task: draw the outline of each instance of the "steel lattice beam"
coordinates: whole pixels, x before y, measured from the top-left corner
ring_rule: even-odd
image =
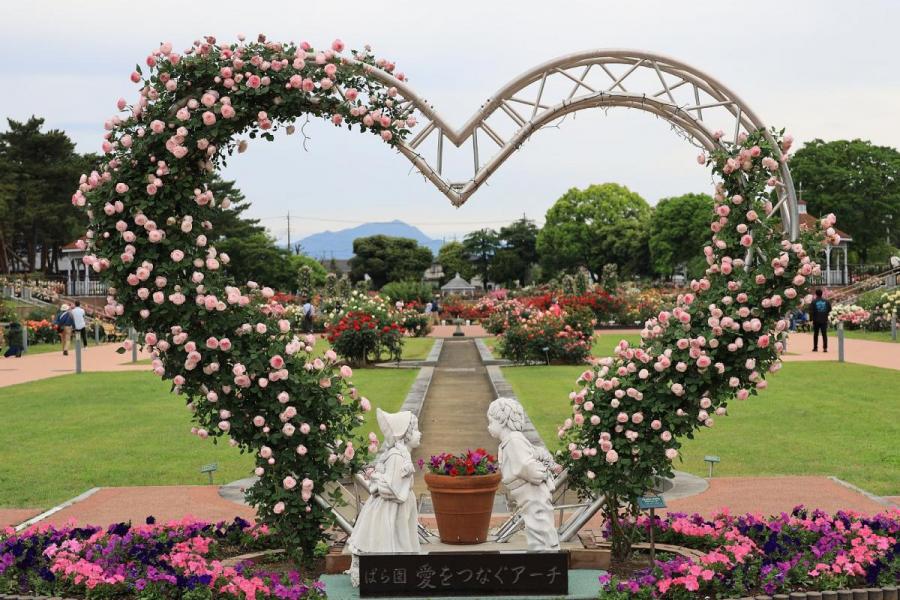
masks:
[[[396,146],[408,159],[457,206],[462,205],[512,153],[536,131],[570,113],[591,108],[624,107],[646,111],[666,120],[708,151],[720,148],[711,123],[718,123],[731,141],[741,133],[762,129],[773,143],[764,122],[730,89],[712,77],[682,62],[660,55],[640,51],[613,49],[587,51],[559,57],[534,67],[504,85],[460,128],[451,127],[427,101],[417,95],[408,84],[375,67],[364,65],[368,73],[388,86],[397,88],[400,97],[397,101],[415,108],[419,122],[413,137]],[[781,162],[777,209],[786,233],[794,239],[799,233],[797,202],[791,175],[786,162]],[[465,146],[472,152],[472,173],[461,181],[453,181],[445,174],[444,139],[458,148]],[[479,155],[478,129],[498,148],[495,154],[485,160]],[[548,83],[565,82],[565,92],[552,91]],[[436,148],[426,149],[425,143],[434,134],[437,138]],[[503,126],[514,131],[511,135],[504,133]]]

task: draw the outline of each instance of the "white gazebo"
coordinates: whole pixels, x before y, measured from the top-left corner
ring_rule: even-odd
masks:
[[[67,275],[66,288],[66,294],[72,296],[103,296],[106,292],[106,286],[98,279],[91,279],[92,269],[83,263],[82,259],[86,255],[86,251],[78,248],[76,240],[62,247],[62,258],[60,262],[60,270],[65,271]],[[80,239],[86,241],[85,237]]]
[[[836,228],[836,232],[840,237],[840,242],[837,246],[825,245],[825,265],[822,273],[823,285],[828,286],[842,286],[851,284],[848,266],[848,251],[849,243],[853,241],[850,235]],[[798,199],[798,207],[800,227],[811,231],[816,229],[818,218],[808,213],[806,200]]]
[[[457,272],[454,278],[441,287],[441,295],[444,296],[455,294],[463,296],[473,297],[477,288],[461,277],[461,275]]]

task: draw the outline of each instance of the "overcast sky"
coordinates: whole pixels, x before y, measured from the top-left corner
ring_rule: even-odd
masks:
[[[172,41],[179,50],[206,33],[231,42],[238,33],[265,33],[273,40],[306,40],[321,47],[340,37],[351,48],[370,43],[378,55],[393,60],[410,79],[412,86],[452,123],[460,126],[495,90],[521,72],[558,55],[593,48],[633,48],[672,56],[712,75],[736,92],[768,125],[786,127],[798,140],[860,138],[896,147],[900,129],[900,35],[900,1],[758,0],[754,2],[693,1],[581,1],[483,0],[362,2],[236,1],[199,2],[158,0],[152,3],[96,0],[0,1],[0,116],[23,120],[34,114],[46,118],[48,127],[65,129],[82,152],[99,151],[103,121],[113,114],[117,97],[134,98],[137,87],[127,79],[134,66],[162,41]],[[459,210],[430,184],[410,171],[410,163],[373,136],[349,135],[321,122],[310,123],[306,152],[297,136],[252,144],[247,152],[231,162],[223,176],[234,179],[254,204],[252,210],[280,239],[285,233],[285,215],[290,209],[294,237],[328,229],[341,229],[363,222],[399,219],[415,224],[431,236],[449,238],[483,226],[498,227],[524,214],[540,223],[546,210],[567,188],[611,181],[626,185],[653,204],[662,197],[710,190],[709,174],[694,161],[696,150],[671,132],[667,124],[642,112],[617,109],[583,112],[557,129],[542,130],[515,155]]]

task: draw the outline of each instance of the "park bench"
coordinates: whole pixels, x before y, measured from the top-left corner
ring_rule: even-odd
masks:
[[[104,321],[100,323],[107,341],[117,342],[125,340],[127,337],[127,332],[122,330],[112,323]]]

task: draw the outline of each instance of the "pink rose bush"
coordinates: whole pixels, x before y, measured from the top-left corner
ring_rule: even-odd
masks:
[[[323,583],[305,582],[297,571],[273,572],[244,563],[231,567],[223,565],[222,559],[232,556],[238,551],[244,552],[278,548],[277,539],[265,525],[253,525],[238,518],[232,522],[208,523],[186,519],[158,525],[151,516],[146,525],[114,524],[106,528],[70,525],[60,528],[45,524],[39,524],[19,533],[11,529],[0,535],[0,593],[34,593],[50,596],[101,598],[205,598],[273,600],[312,600],[326,597]]]
[[[85,264],[110,284],[105,313],[137,328],[153,355],[153,371],[172,382],[194,416],[194,432],[200,439],[221,438],[255,456],[259,482],[248,491],[250,500],[285,548],[308,560],[331,518],[313,497],[366,462],[368,443],[354,443],[353,433],[365,408],[352,382],[337,371],[336,356],[313,360],[314,337],[299,335],[272,290],[253,282],[233,282],[228,273],[230,258],[216,249],[214,223],[230,199],[216,196],[209,187],[214,171],[231,152],[247,149],[242,136],[271,140],[282,127],[290,134],[293,120],[308,114],[377,135],[392,145],[409,134],[411,112],[372,75],[377,71],[390,78],[395,65],[365,51],[342,55],[332,48],[318,52],[308,44],[272,42],[261,36],[253,42],[221,43],[210,35],[179,54],[166,43],[149,53],[146,72],[138,68],[130,77],[139,87],[137,99],[108,121],[103,143],[106,163],[96,171],[82,176],[72,202],[85,208],[90,220]],[[306,486],[285,486],[290,481],[310,481]]]
[[[590,354],[593,336],[593,323],[588,310],[588,318],[586,323],[578,321],[578,311],[561,311],[559,315],[535,308],[529,308],[508,316],[505,321],[505,328],[498,336],[498,351],[502,357],[518,362],[542,362],[549,361],[576,364],[583,363]]]
[[[692,600],[696,598],[727,598],[782,594],[797,590],[830,590],[895,586],[900,578],[900,513],[895,509],[870,517],[853,512],[839,512],[832,516],[817,510],[809,511],[801,506],[786,514],[767,518],[757,515],[734,516],[724,512],[708,520],[700,516],[671,513],[664,519],[658,517],[651,523],[649,516],[630,519],[620,525],[638,541],[647,541],[652,526],[656,542],[683,546],[704,551],[698,559],[677,558],[667,561],[657,560],[653,566],[624,579],[608,575],[601,577],[602,597],[614,600],[641,599]]]
[[[690,290],[678,295],[675,306],[646,321],[640,346],[632,347],[624,341],[617,347],[615,356],[602,359],[577,380],[578,391],[572,394],[572,417],[561,426],[558,433],[565,446],[558,458],[568,468],[571,482],[583,493],[606,494],[606,514],[613,526],[613,555],[624,558],[631,549],[618,527],[620,504],[634,510],[637,498],[652,487],[656,477],[672,477],[672,462],[679,457],[680,440],[705,427],[712,427],[717,417],[726,414],[729,400],[745,400],[765,387],[766,373],[777,371],[788,322],[785,315],[808,302],[807,277],[821,271],[805,249],[829,234],[804,233],[804,242],[784,239],[779,223],[765,216],[773,212],[769,194],[775,181],[768,161],[781,160],[781,152],[764,131],[756,131],[737,144],[724,143],[707,161],[720,179],[715,191],[716,212],[711,216],[713,233],[704,253],[708,267],[703,278],[691,282]],[[749,168],[725,169],[737,159]],[[824,219],[823,229],[834,225],[833,215]],[[752,157],[750,148],[760,149]]]

